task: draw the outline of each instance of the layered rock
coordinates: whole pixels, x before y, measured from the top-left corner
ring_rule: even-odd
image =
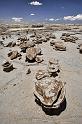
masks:
[[[58,60],[52,59],[50,59],[48,64],[48,68],[47,71],[43,70],[39,70],[36,72],[35,87],[34,93],[36,100],[38,100],[44,109],[45,108],[58,108],[63,101],[64,101],[65,97],[65,86],[64,88],[65,83],[63,81],[59,80],[55,77],[51,76],[51,74],[56,73],[58,72],[59,68],[58,64]]]
[[[55,106],[56,108],[55,104],[58,105],[63,101],[65,93],[64,95],[64,92],[63,92],[62,93],[62,94],[60,93],[62,92],[60,91],[64,91],[63,90],[64,84],[64,82],[55,80],[56,79],[48,77],[44,78],[40,80],[35,82],[35,95],[37,95],[37,96],[40,100],[43,106],[54,107]],[[60,94],[62,97],[60,99]],[[59,100],[60,102],[57,104],[57,103]]]

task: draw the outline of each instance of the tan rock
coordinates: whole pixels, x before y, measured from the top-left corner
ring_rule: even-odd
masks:
[[[44,70],[38,70],[36,74],[36,79],[39,80],[46,77],[49,77],[49,74]]]
[[[66,51],[66,47],[65,47],[63,42],[55,42],[55,45],[52,47],[56,50],[63,51]]]
[[[22,55],[17,52],[19,51],[10,51],[12,52],[8,53],[8,58],[9,56],[11,60],[12,60],[16,58],[21,56]]]
[[[44,78],[40,80],[35,82],[35,92],[34,93],[36,97],[40,100],[43,105],[47,107],[47,106],[50,107],[48,106],[52,107],[55,106],[56,108],[55,103],[56,105],[60,105],[60,104],[63,100],[65,96],[64,86],[65,85],[64,82],[55,80],[54,78],[47,77],[45,78]],[[63,90],[64,92],[62,92]]]

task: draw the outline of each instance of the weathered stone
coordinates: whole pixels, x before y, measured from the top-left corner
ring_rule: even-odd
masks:
[[[28,59],[30,61],[36,60],[35,59],[37,55],[36,48],[32,47],[27,49],[26,50],[26,59]]]
[[[17,52],[19,51],[10,51],[12,52],[8,53],[8,58],[9,56],[11,60],[12,60],[16,58],[21,56],[22,55]]]
[[[40,47],[36,47],[36,53],[37,55],[41,55],[42,51]]]
[[[13,69],[13,64],[9,63],[11,62],[5,61],[7,62],[3,62],[5,63],[1,66],[3,66],[3,71],[8,72],[12,71]]]
[[[55,107],[59,105],[60,105],[63,100],[65,96],[64,86],[65,85],[64,82],[56,80],[56,79],[48,77],[44,78],[40,80],[35,82],[35,92],[34,93],[36,97],[40,100],[43,105],[47,107],[47,106],[50,107],[48,106],[52,107],[55,106]],[[63,90],[64,92],[62,92]],[[61,96],[62,94],[62,98]]]
[[[53,73],[55,73],[59,71],[59,69],[58,60],[52,59],[50,61],[49,59],[48,68],[48,72],[52,74]]]
[[[31,72],[30,68],[28,68],[26,74],[30,74]]]
[[[35,56],[37,57],[35,59],[37,63],[41,63],[43,60],[43,58],[39,56]]]
[[[69,37],[71,35],[68,33],[62,33],[62,37],[63,36]]]
[[[56,38],[55,34],[52,34],[51,32],[50,37],[50,38],[55,39],[56,39]]]
[[[28,42],[24,42],[20,44],[21,52],[26,52],[26,49],[32,47],[36,46],[34,45],[36,44],[32,41],[26,41]]]
[[[52,47],[56,50],[63,51],[66,51],[66,47],[64,46],[63,42],[55,42],[55,45]]]
[[[82,44],[80,44],[79,47],[79,53],[81,53],[82,55]]]
[[[30,47],[32,48],[28,48],[26,51],[26,59],[31,60],[29,61],[35,60],[36,56],[41,54],[41,49],[39,47],[35,48],[36,47]]]
[[[36,40],[36,44],[42,44],[42,38],[37,38]]]
[[[41,80],[42,78],[49,77],[49,74],[44,70],[38,70],[36,74],[36,78],[37,80]]]
[[[17,40],[23,41],[27,41],[27,37],[25,36],[20,36]]]
[[[4,45],[3,41],[0,41],[0,45],[3,46],[4,46]]]
[[[69,42],[76,43],[76,40],[78,40],[78,37],[72,36],[67,36],[69,37],[63,36],[60,38],[66,42]]]
[[[12,46],[10,47],[12,47],[16,46],[16,42],[12,42]]]
[[[55,44],[56,41],[52,40],[51,40],[50,42],[50,46],[56,45]]]

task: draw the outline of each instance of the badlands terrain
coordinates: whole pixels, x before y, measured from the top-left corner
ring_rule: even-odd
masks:
[[[82,122],[82,25],[78,25],[50,24],[39,25],[13,24],[1,24],[0,27],[0,124],[81,124]],[[57,110],[51,111],[47,113],[47,112],[43,110],[41,106],[35,101],[35,97],[33,93],[35,89],[35,80],[36,74],[38,70],[47,70],[48,64],[50,60],[52,60],[53,59],[58,60],[59,68],[58,78],[63,82],[67,82],[65,84],[65,91],[66,89],[65,97],[65,101],[61,108]],[[4,66],[5,62],[9,62],[12,66],[12,68],[5,68]],[[33,53],[34,47],[38,53]]]

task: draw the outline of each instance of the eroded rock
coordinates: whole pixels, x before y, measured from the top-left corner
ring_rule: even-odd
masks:
[[[28,68],[26,74],[30,74],[31,72],[30,68]]]
[[[36,48],[32,47],[30,49],[29,47],[26,51],[26,59],[28,59],[30,61],[36,60],[35,59],[37,55]]]
[[[11,60],[16,59],[16,58],[21,56],[20,52],[19,54],[18,51],[12,51],[8,53],[8,58],[9,56]]]
[[[35,88],[34,95],[37,96],[35,97],[39,99],[42,105],[42,106],[47,107],[55,107],[55,108],[60,106],[60,105],[63,101],[65,97],[65,93],[64,86],[65,85],[64,82],[55,80],[54,78],[53,78],[48,77],[44,78],[40,80],[35,82]]]
[[[13,69],[13,64],[12,64],[8,61],[6,61],[6,63],[5,61],[3,65],[2,63],[3,69],[3,71],[8,72],[12,71],[14,68]]]
[[[36,47],[30,47],[32,48],[28,48],[26,51],[26,59],[29,61],[35,61],[36,57],[36,56],[41,54],[41,49],[39,47],[35,48]]]
[[[56,41],[55,40],[51,40],[50,42],[50,46],[56,45],[55,44]]]
[[[41,80],[42,78],[49,77],[49,73],[48,75],[47,71],[43,70],[38,70],[36,74],[36,78],[37,80]]]
[[[50,59],[48,65],[48,72],[51,74],[59,72],[60,69],[59,68],[58,60],[52,59]]]
[[[26,49],[32,47],[36,46],[34,45],[36,44],[32,41],[26,41],[28,42],[24,42],[20,44],[21,52],[26,52]]]
[[[56,50],[63,51],[66,51],[66,47],[65,47],[63,42],[55,42],[54,46],[52,47]]]
[[[82,55],[82,44],[80,44],[78,45],[79,53],[81,53]]]
[[[59,69],[58,62],[58,60],[56,60],[52,58],[52,59],[49,60],[48,69],[47,71],[43,70],[38,70],[36,73],[35,86],[34,95],[37,101],[39,101],[42,107],[45,108],[56,108],[60,107],[61,103],[65,100],[65,83],[58,78],[51,76],[52,73],[56,73]]]
[[[43,58],[39,56],[35,56],[37,57],[35,59],[37,63],[39,63],[43,62]]]

